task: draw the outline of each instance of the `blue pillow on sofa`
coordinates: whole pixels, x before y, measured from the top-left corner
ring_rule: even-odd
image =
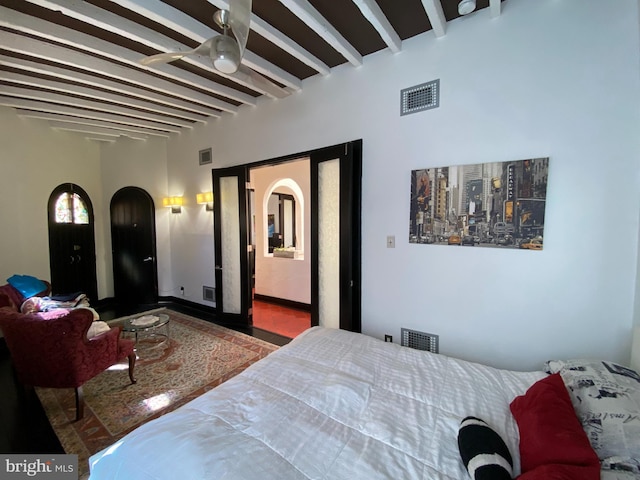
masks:
[[[47,286],[44,282],[37,278],[27,275],[14,275],[7,279],[7,281],[10,285],[20,292],[25,299],[36,295],[46,290]]]

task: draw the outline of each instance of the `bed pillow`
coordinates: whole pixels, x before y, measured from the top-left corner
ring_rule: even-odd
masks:
[[[562,378],[559,374],[553,374],[533,384],[524,395],[516,397],[509,406],[517,423],[520,435],[521,470],[525,473],[543,465],[554,464],[580,466],[592,466],[599,472],[599,461],[576,415]]]
[[[630,478],[636,480],[640,479],[640,461],[632,459],[620,457],[609,457],[601,462],[601,475],[603,480],[606,478],[614,479],[619,478],[623,479]]]
[[[35,277],[27,275],[14,275],[7,279],[8,283],[21,293],[24,298],[29,298],[47,290],[47,285],[41,280]]]
[[[564,361],[548,361],[545,369],[551,373],[559,373],[563,379],[578,417],[590,441],[600,460],[605,460],[610,457],[618,457],[632,461],[640,462],[640,388],[640,374],[632,369],[607,361],[577,359]]]
[[[471,478],[475,480],[512,480],[513,462],[507,446],[499,434],[492,429],[484,420],[470,416],[462,420],[458,434],[458,443],[461,459]]]
[[[582,466],[555,464],[542,465],[517,477],[517,480],[600,480],[600,472],[598,468],[594,466]]]

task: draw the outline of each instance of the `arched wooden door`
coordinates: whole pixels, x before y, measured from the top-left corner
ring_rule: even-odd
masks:
[[[70,183],[66,183],[56,187],[51,194],[48,203],[49,247],[52,293],[57,294],[68,294],[78,292],[83,292],[88,296],[90,301],[98,301],[97,292],[94,217],[92,204],[86,192],[80,186]]]
[[[147,192],[137,187],[125,187],[115,193],[112,198],[110,208],[114,287],[115,299],[122,304],[152,304],[158,301],[155,218],[155,209],[153,200]]]

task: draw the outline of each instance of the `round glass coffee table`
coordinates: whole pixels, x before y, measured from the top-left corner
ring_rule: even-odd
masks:
[[[158,314],[149,314],[131,318],[125,320],[122,329],[123,333],[133,333],[135,337],[136,348],[155,348],[164,344],[169,340],[170,336],[169,326],[170,322],[169,315],[160,313]]]

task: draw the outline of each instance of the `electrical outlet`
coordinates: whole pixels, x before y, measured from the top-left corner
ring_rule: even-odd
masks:
[[[385,334],[384,338],[385,342],[389,342],[391,343],[393,342],[392,335]]]
[[[180,287],[180,292],[183,297],[185,294],[185,290],[183,286]]]

